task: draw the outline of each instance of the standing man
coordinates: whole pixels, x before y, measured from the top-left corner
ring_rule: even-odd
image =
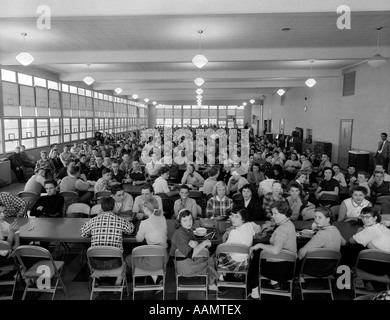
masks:
[[[390,143],[387,139],[387,133],[381,133],[381,140],[378,144],[378,148],[374,156],[373,156],[375,160],[375,164],[382,164],[384,165],[384,169],[388,172],[389,170],[388,165],[389,167],[390,153]]]

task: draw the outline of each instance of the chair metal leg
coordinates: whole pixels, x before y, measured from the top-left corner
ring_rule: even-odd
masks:
[[[331,299],[334,300],[334,297],[332,287],[332,283],[330,278],[328,278],[329,289],[330,291]]]
[[[97,278],[93,277],[92,280],[92,286],[91,291],[90,300],[93,300],[93,297],[95,285],[95,279]]]
[[[29,284],[29,279],[26,279],[26,284],[22,298],[22,300],[24,300],[28,290]]]
[[[61,289],[63,290],[65,297],[68,297],[68,293],[66,288],[62,279],[61,274],[59,276],[59,280],[61,285]]]

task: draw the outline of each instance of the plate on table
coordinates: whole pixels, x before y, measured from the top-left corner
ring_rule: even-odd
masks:
[[[212,228],[207,228],[206,234],[204,235],[198,235],[194,229],[193,235],[199,240],[203,240],[210,239],[208,240],[216,239],[216,229]]]

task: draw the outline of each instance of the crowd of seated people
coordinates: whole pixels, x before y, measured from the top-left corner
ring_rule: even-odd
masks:
[[[55,145],[49,150],[41,150],[41,158],[33,165],[35,171],[26,184],[24,190],[47,195],[40,197],[29,214],[38,217],[57,217],[65,214],[62,210],[63,199],[58,193],[65,191],[78,192],[80,202],[93,205],[94,194],[101,191],[110,191],[114,202],[114,209],[111,203],[107,204],[106,212],[130,216],[133,222],[147,218],[157,220],[147,227],[143,222],[143,230],[136,239],[145,239],[151,243],[165,243],[164,235],[154,240],[150,234],[162,218],[157,218],[163,213],[166,218],[179,219],[182,229],[174,238],[174,248],[181,250],[188,256],[209,245],[208,241],[201,245],[189,244],[184,234],[185,230],[192,227],[192,222],[200,217],[220,220],[233,219],[237,228],[250,228],[248,222],[269,220],[284,227],[275,229],[270,245],[256,245],[253,250],[261,249],[276,253],[283,249],[292,250],[302,259],[310,247],[298,252],[292,243],[296,241],[289,222],[299,220],[313,220],[322,232],[311,245],[319,243],[329,234],[334,234],[333,221],[343,222],[358,221],[364,209],[373,207],[379,197],[390,195],[390,177],[381,165],[376,166],[372,175],[349,166],[347,172],[343,173],[338,164],[332,164],[327,154],[317,155],[308,150],[300,154],[292,147],[288,149],[280,147],[278,141],[272,141],[249,134],[249,149],[239,141],[236,145],[237,157],[230,160],[225,154],[226,148],[217,142],[212,147],[214,155],[206,154],[206,139],[203,145],[191,145],[182,139],[170,143],[173,152],[161,152],[152,140],[137,139],[134,135],[125,139],[111,136],[68,146]],[[4,207],[4,216],[25,216],[27,207],[20,198],[13,199],[7,193],[0,193],[0,201]],[[28,163],[21,156],[21,148],[16,148],[10,159],[12,168],[19,181],[25,181],[25,169]],[[123,190],[123,184],[140,185],[141,195],[134,198]],[[390,198],[381,199],[380,209],[382,214],[390,213]],[[199,202],[189,196],[192,190],[199,191],[203,200]],[[329,207],[339,205],[335,215],[318,208]],[[191,272],[199,268],[188,261],[182,264]],[[276,289],[283,281],[283,275],[270,282]],[[241,262],[230,258],[223,261],[238,268]],[[329,246],[338,248],[345,242],[337,238]],[[252,297],[256,298],[257,285],[255,281],[251,284]],[[235,231],[225,236],[225,241],[232,241]],[[202,270],[210,267],[210,261],[203,261]],[[162,138],[164,128],[157,128]],[[189,132],[196,136],[195,129],[189,128]],[[238,158],[247,152],[249,158]],[[52,209],[47,209],[51,203],[57,203]],[[341,199],[341,190],[346,194],[345,199]],[[250,246],[252,241],[246,241]]]

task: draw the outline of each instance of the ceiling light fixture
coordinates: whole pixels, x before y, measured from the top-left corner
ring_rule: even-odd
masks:
[[[21,64],[25,66],[27,66],[31,64],[34,60],[34,57],[26,51],[25,37],[27,36],[27,33],[22,33],[21,35],[23,36],[24,40],[24,51],[20,53],[16,56],[16,60]]]
[[[314,61],[315,60],[310,60],[310,78],[305,81],[305,84],[309,87],[311,88],[312,87],[316,84],[316,80],[313,78],[312,77],[312,65]]]
[[[157,105],[157,102],[155,101],[152,102],[153,105]]]
[[[118,87],[119,88],[117,88],[114,90],[116,94],[121,94],[123,90],[122,89]]]
[[[208,62],[208,60],[205,56],[201,54],[201,35],[203,32],[203,30],[199,30],[198,32],[199,36],[199,54],[196,55],[192,60],[192,62],[196,67],[201,68],[205,66]]]
[[[146,97],[144,100],[145,103],[148,103],[149,101],[148,97],[147,99]]]
[[[277,92],[279,96],[283,96],[285,94],[285,90],[283,89],[279,89]]]
[[[138,95],[137,94],[133,94],[132,97],[134,100],[138,99]]]
[[[202,97],[202,95],[197,95],[196,97],[197,99],[201,99]]]
[[[199,87],[196,91],[197,94],[199,95],[203,93],[203,90],[200,88]]]
[[[366,62],[372,67],[375,68],[377,68],[382,65],[386,62],[386,59],[378,53],[371,58]],[[377,32],[377,45],[376,52],[379,52],[379,49],[380,31],[384,27],[378,27],[376,28]]]
[[[245,106],[248,104],[245,102],[243,102],[242,105]]]
[[[82,80],[88,85],[90,85],[95,81],[93,77],[89,75],[88,75]],[[88,74],[89,72],[90,64],[86,65],[88,66]]]
[[[198,87],[202,86],[204,83],[205,82],[203,78],[198,77],[198,78],[195,79],[194,82]]]
[[[254,104],[255,102],[254,98],[253,100],[252,98],[250,101],[251,104]]]

